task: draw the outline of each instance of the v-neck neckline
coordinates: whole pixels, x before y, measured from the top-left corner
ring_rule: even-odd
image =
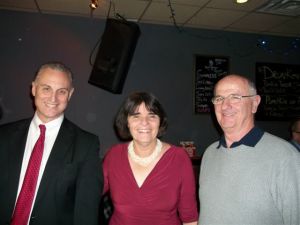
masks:
[[[163,154],[156,164],[141,184],[140,186],[139,186],[133,171],[130,164],[129,160],[128,151],[128,144],[126,146],[125,150],[126,156],[125,158],[128,170],[131,175],[133,182],[134,183],[136,188],[139,190],[143,189],[147,182],[151,177],[156,170],[158,170],[158,166],[159,168],[162,161],[163,161],[166,156],[167,153],[171,150],[172,150],[172,145],[170,145],[170,146]]]

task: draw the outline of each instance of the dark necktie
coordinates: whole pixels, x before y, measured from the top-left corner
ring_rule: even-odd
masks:
[[[21,190],[18,197],[14,212],[12,218],[11,225],[27,225],[32,205],[36,187],[40,167],[43,153],[45,136],[45,132],[46,128],[45,125],[39,125],[40,131],[40,135],[37,141],[31,154],[22,186]]]

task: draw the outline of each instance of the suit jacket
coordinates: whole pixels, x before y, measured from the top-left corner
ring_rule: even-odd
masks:
[[[30,220],[30,225],[94,225],[98,224],[99,203],[102,192],[103,181],[100,160],[98,155],[99,147],[99,142],[98,137],[81,129],[65,118],[62,124],[46,165],[37,194]],[[0,225],[9,224],[13,212],[16,199],[19,179],[24,151],[31,118],[0,126]]]

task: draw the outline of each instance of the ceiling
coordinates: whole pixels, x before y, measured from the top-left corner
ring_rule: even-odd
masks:
[[[39,13],[44,14],[53,14],[88,17],[92,19],[97,18],[115,17],[116,13],[129,20],[144,23],[171,25],[183,29],[187,27],[239,32],[285,36],[300,37],[300,0],[250,0],[244,4],[237,4],[232,0],[99,0],[97,9],[91,10],[89,7],[90,0],[0,0],[0,9],[4,9]],[[266,5],[270,3],[270,12]]]

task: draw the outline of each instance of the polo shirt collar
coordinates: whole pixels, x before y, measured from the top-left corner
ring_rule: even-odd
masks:
[[[237,147],[241,145],[245,145],[251,147],[255,147],[255,146],[263,136],[264,132],[263,130],[256,126],[255,126],[242,138],[238,141],[237,142],[233,142],[231,146],[229,147],[232,148]],[[220,149],[221,145],[226,148],[227,148],[227,146],[224,134],[220,137],[219,143],[220,144],[216,147]]]

